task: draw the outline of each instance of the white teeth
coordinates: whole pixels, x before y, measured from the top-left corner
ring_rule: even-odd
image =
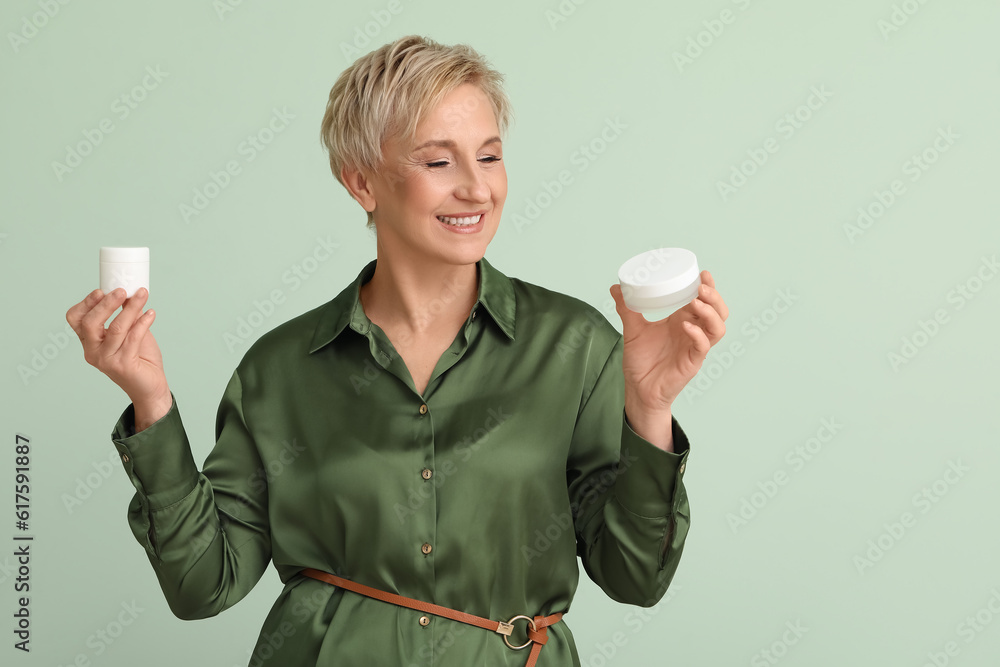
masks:
[[[456,218],[452,217],[438,216],[438,219],[448,224],[458,226],[466,226],[473,225],[479,222],[482,216],[481,213],[479,216]]]

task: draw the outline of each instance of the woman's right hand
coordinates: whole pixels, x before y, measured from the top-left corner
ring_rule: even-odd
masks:
[[[167,413],[172,402],[163,367],[161,352],[149,328],[156,316],[153,310],[141,313],[148,297],[148,291],[142,287],[129,299],[125,298],[126,291],[120,287],[105,295],[101,289],[94,290],[85,299],[71,307],[66,314],[66,319],[81,340],[85,361],[100,370],[125,391],[134,404],[136,429],[140,431]],[[124,307],[105,330],[104,323],[124,302]]]

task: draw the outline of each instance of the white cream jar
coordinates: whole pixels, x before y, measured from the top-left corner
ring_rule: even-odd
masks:
[[[637,312],[646,313],[684,306],[697,296],[701,280],[696,257],[691,251],[680,248],[661,248],[642,253],[626,261],[619,270],[619,279],[626,307]]]
[[[149,290],[149,247],[132,248],[112,247],[100,247],[99,270],[100,289],[106,294],[119,287],[126,289],[126,298],[132,297],[141,286]]]

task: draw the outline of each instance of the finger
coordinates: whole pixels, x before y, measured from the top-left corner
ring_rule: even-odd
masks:
[[[110,354],[117,353],[122,346],[124,340],[136,320],[142,314],[142,309],[148,298],[148,291],[144,288],[140,288],[129,298],[125,302],[121,312],[112,321],[108,327],[103,348]]]
[[[616,303],[616,309],[623,323],[623,327],[629,329],[640,327],[649,323],[642,314],[632,310],[625,304],[622,289],[620,283],[616,283],[611,286],[610,291]]]
[[[139,317],[130,328],[120,348],[121,353],[127,358],[137,356],[143,340],[155,318],[155,310],[149,309]]]
[[[82,317],[81,324],[82,335],[81,339],[86,353],[94,354],[99,348],[105,337],[104,324],[110,316],[124,301],[126,292],[123,288],[117,288],[107,294]]]
[[[94,290],[82,300],[68,309],[66,315],[66,319],[78,336],[81,336],[81,322],[84,315],[88,312],[104,297],[104,294],[99,288]]]
[[[690,321],[684,321],[682,324],[689,337],[692,341],[700,361],[705,359],[711,346],[711,342],[709,341],[708,337],[702,328]]]
[[[701,279],[702,283],[714,288],[715,287],[715,283],[714,279],[708,270],[703,270],[701,273]]]
[[[727,319],[729,314],[729,310],[718,291],[713,287],[703,283],[699,288],[699,298],[712,306],[719,314],[723,320]]]
[[[721,316],[712,306],[705,302],[700,298],[696,298],[690,303],[698,317],[697,325],[701,327],[707,335],[712,344],[718,341],[725,334],[725,326]]]

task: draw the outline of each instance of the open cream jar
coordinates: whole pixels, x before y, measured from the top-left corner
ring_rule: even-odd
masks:
[[[682,306],[696,298],[701,281],[696,256],[691,251],[680,248],[661,248],[642,253],[626,261],[619,270],[619,279],[625,304],[631,310],[642,313],[648,313]]]

